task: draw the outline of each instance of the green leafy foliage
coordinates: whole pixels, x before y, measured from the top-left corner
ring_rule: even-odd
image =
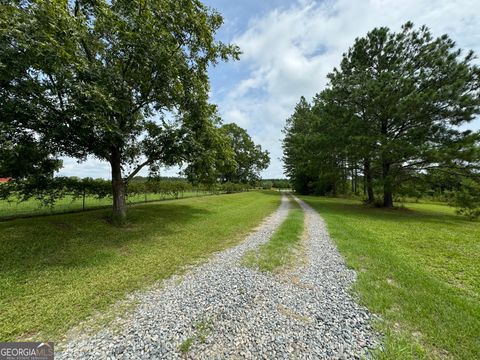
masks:
[[[287,189],[291,189],[291,185],[288,179],[263,179],[258,181],[257,180],[256,186],[261,188],[264,189],[280,189],[278,190]]]
[[[259,185],[262,189],[269,190],[267,189],[272,189],[273,185],[273,182],[268,180],[264,180],[259,183]]]
[[[222,125],[221,130],[229,140],[229,143],[233,151],[233,157],[235,161],[235,166],[233,167],[221,169],[219,176],[221,180],[226,182],[249,183],[255,183],[260,177],[259,175],[260,171],[266,169],[270,163],[270,159],[268,151],[262,151],[261,145],[256,145],[246,131],[234,123]]]
[[[74,199],[84,196],[92,196],[99,199],[111,196],[111,182],[103,179],[99,179],[87,178],[81,179],[74,177],[57,177],[53,178],[47,177],[30,177],[25,180],[14,180],[0,186],[0,199],[15,199],[15,201],[26,201],[33,198],[40,201],[45,206],[52,206],[60,199],[70,196]]]
[[[215,106],[208,103],[209,80],[208,68],[220,60],[239,59],[239,47],[216,41],[215,34],[223,22],[221,15],[197,0],[107,1],[76,1],[6,1],[1,3],[0,20],[0,101],[2,108],[2,132],[10,134],[24,134],[20,137],[10,136],[8,145],[1,144],[3,149],[22,147],[29,141],[37,146],[37,157],[33,163],[41,163],[49,159],[48,153],[85,159],[88,154],[111,163],[114,209],[121,217],[126,215],[125,184],[147,165],[155,173],[161,165],[187,164],[197,162],[199,158],[206,158],[202,165],[210,165],[209,158],[223,158],[228,161],[229,153],[219,133]],[[201,166],[195,170],[208,172],[209,166]],[[41,152],[37,144],[42,144],[47,153]]]
[[[457,207],[457,213],[466,217],[473,220],[480,217],[480,183],[472,179],[464,179],[460,187],[456,190],[449,193],[450,197],[450,202],[453,206]]]
[[[82,179],[75,177],[58,177],[52,178],[38,177],[36,178],[29,178],[23,181],[15,180],[4,184],[0,184],[0,200],[6,200],[19,202],[23,202],[32,199],[40,201],[40,205],[53,207],[60,200],[68,198],[73,201],[79,198],[92,197],[98,199],[111,198],[111,181],[103,179],[98,179],[86,178]],[[251,189],[250,184],[230,183],[198,184],[194,185],[184,180],[179,179],[175,180],[152,178],[152,179],[131,181],[126,190],[126,195],[133,197],[140,195],[151,194],[155,194],[159,195],[163,198],[170,198],[177,199],[187,192],[199,191],[213,194],[232,193],[247,191]]]
[[[314,105],[309,104],[303,96],[296,107],[294,113],[288,120],[284,131],[285,135],[283,143],[285,170],[290,179],[295,190],[300,193],[333,194],[344,192],[345,178],[346,174],[343,144],[338,141],[336,124],[322,115],[323,105],[318,96],[314,100]]]

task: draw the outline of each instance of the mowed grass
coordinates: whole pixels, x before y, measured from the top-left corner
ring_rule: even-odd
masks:
[[[258,269],[264,272],[273,272],[292,264],[294,258],[295,252],[304,230],[304,212],[294,200],[290,200],[291,208],[286,219],[274,233],[269,241],[263,244],[257,249],[250,250],[246,252],[242,259],[242,263],[247,266]]]
[[[396,359],[427,358],[480,359],[480,223],[469,221],[455,215],[453,209],[444,205],[428,204],[405,204],[406,209],[388,210],[368,208],[355,201],[339,199],[312,197],[302,198],[319,211],[326,221],[331,235],[350,266],[358,271],[358,280],[355,286],[363,303],[385,320],[378,326],[386,334],[384,351],[376,354],[379,358]]]
[[[0,222],[0,341],[31,338],[41,340],[57,341],[68,329],[95,312],[104,310],[128,293],[145,287],[180,271],[184,266],[201,260],[215,252],[233,245],[240,240],[267,215],[276,209],[280,201],[280,194],[272,192],[248,192],[237,194],[203,197],[138,205],[130,208],[128,223],[122,227],[112,226],[108,220],[109,210],[102,210]]]

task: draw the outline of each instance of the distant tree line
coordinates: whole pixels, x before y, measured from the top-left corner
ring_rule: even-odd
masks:
[[[257,186],[262,188],[265,189],[290,189],[292,188],[290,183],[289,180],[285,179],[263,179],[257,182]]]
[[[188,191],[200,191],[214,193],[232,193],[244,191],[258,186],[262,187],[259,173],[268,166],[270,161],[268,152],[262,150],[261,146],[254,143],[246,131],[234,124],[229,124],[221,126],[219,131],[226,136],[227,141],[226,146],[231,151],[229,163],[214,164],[206,176],[201,170],[193,171],[191,165],[186,169],[184,177],[140,176],[135,176],[125,182],[125,196],[138,194],[151,193],[178,198],[179,194]],[[39,200],[46,205],[53,205],[55,201],[66,196],[80,197],[91,196],[98,198],[112,197],[112,191],[111,180],[71,177],[53,177],[53,171],[48,174],[43,173],[25,177],[18,176],[0,187],[0,199],[14,199],[18,201],[25,201],[32,198]],[[282,180],[274,180],[267,183],[268,188],[276,187],[283,188]],[[2,174],[15,175],[15,172],[2,171],[2,163],[0,160],[0,170]]]
[[[364,37],[356,39],[353,46],[344,54],[340,66],[329,73],[327,86],[309,102],[302,96],[293,114],[287,121],[283,143],[285,170],[295,190],[304,194],[362,194],[368,203],[392,208],[396,196],[440,190],[458,203],[462,196],[451,196],[452,192],[464,194],[463,202],[475,203],[475,189],[479,190],[480,164],[480,133],[462,129],[480,113],[480,69],[474,62],[474,52],[463,53],[446,34],[435,39],[426,26],[416,29],[408,22],[398,34],[386,28],[375,28]]]

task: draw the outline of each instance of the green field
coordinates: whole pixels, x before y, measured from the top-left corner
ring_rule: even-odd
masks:
[[[274,233],[269,241],[262,245],[257,249],[248,250],[243,257],[242,261],[244,265],[266,272],[276,271],[292,264],[294,260],[294,256],[297,249],[304,230],[304,212],[294,200],[290,200],[293,207],[290,211],[286,219]]]
[[[332,237],[349,265],[358,271],[358,280],[355,287],[361,301],[385,320],[379,323],[379,327],[386,335],[384,352],[376,354],[381,358],[393,359],[432,358],[480,359],[480,223],[469,221],[455,215],[453,209],[444,205],[432,204],[405,204],[405,209],[391,210],[368,208],[352,200],[312,197],[302,198],[319,211],[326,221]]]
[[[104,310],[128,293],[145,287],[180,271],[184,266],[201,260],[213,253],[236,243],[279,205],[280,197],[276,192],[248,192],[236,194],[193,198],[137,205],[130,208],[128,223],[122,227],[112,226],[109,221],[110,210],[106,209],[80,213],[56,215],[0,222],[0,340],[5,341],[28,338],[57,340],[71,327],[96,312]]]
[[[112,197],[100,198],[100,199],[93,196],[86,196],[84,205],[82,197],[78,198],[71,196],[65,196],[64,198],[58,199],[52,207],[48,206],[43,206],[40,200],[30,199],[26,201],[20,202],[13,200],[9,201],[5,200],[0,200],[0,218],[9,218],[22,216],[41,215],[74,212],[78,211],[96,209],[104,207],[108,207],[112,205]],[[127,197],[127,202],[130,204],[155,201],[170,200],[174,199],[173,195],[165,196],[167,195],[150,193],[148,194],[138,194]],[[200,191],[188,191],[180,194],[178,198],[185,198],[197,196],[203,196],[211,193]]]

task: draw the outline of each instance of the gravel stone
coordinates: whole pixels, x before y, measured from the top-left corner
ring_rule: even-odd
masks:
[[[282,275],[266,274],[242,266],[240,260],[245,251],[252,249],[267,241],[286,217],[290,206],[284,195],[279,209],[267,219],[239,245],[214,255],[209,261],[190,270],[185,275],[172,277],[153,290],[131,294],[138,305],[129,318],[118,322],[90,337],[79,337],[70,341],[61,353],[56,354],[57,359],[221,359],[229,358],[258,359],[359,359],[369,356],[369,351],[378,346],[379,336],[371,328],[372,315],[364,308],[358,305],[349,290],[356,278],[355,272],[346,267],[343,259],[330,239],[324,223],[318,213],[302,201],[296,198],[305,212],[306,230],[303,246],[305,261],[301,261],[299,266]]]

